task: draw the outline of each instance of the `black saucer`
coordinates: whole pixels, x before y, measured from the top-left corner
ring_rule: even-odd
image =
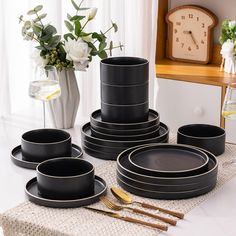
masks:
[[[28,200],[38,205],[55,208],[72,208],[90,205],[91,204],[97,202],[101,196],[105,195],[107,190],[107,186],[106,183],[101,177],[95,176],[95,182],[94,193],[92,196],[84,198],[69,200],[71,199],[65,200],[59,200],[47,199],[42,197],[38,194],[37,179],[36,177],[35,177],[29,181],[26,185],[25,190]]]
[[[14,164],[21,167],[29,169],[36,169],[36,168],[39,163],[37,162],[32,162],[24,160],[22,154],[21,149],[21,145],[20,145],[16,147],[11,151],[11,158]],[[72,157],[77,158],[81,158],[83,154],[82,149],[78,146],[74,144],[72,144]]]

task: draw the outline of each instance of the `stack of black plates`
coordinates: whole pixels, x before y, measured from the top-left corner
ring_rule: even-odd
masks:
[[[162,199],[182,199],[199,196],[210,191],[215,187],[217,179],[218,166],[216,158],[213,154],[203,149],[196,147],[185,145],[175,144],[177,145],[167,144],[147,144],[130,148],[120,153],[117,159],[117,180],[119,185],[128,192],[144,197]]]
[[[111,123],[103,121],[101,117],[101,110],[98,110],[92,113],[91,116],[90,123],[85,124],[82,128],[82,145],[84,150],[90,155],[98,158],[110,160],[116,160],[118,154],[128,148],[139,145],[153,143],[161,143],[168,142],[169,133],[169,129],[165,124],[160,122],[159,118],[159,114],[155,111],[150,109],[149,114],[147,121],[143,122],[135,123]]]

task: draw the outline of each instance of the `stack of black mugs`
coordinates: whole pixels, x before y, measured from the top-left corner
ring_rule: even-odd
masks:
[[[168,142],[169,130],[165,124],[160,122],[160,116],[157,112],[149,108],[149,63],[146,59],[134,57],[113,57],[102,60],[100,66],[101,92],[101,110],[94,111],[90,117],[90,123],[85,124],[82,128],[82,145],[84,150],[90,155],[95,157],[104,159],[115,160],[122,151],[128,148],[139,145],[150,143]]]

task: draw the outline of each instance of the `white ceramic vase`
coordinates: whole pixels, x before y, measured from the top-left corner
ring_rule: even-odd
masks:
[[[236,74],[236,62],[235,57],[227,57],[226,59],[225,57],[224,67],[224,71],[231,74]]]
[[[60,72],[58,72],[60,86],[61,88],[61,96],[56,99],[49,101],[49,109],[52,120],[52,123],[55,128],[62,129],[66,129],[73,128],[74,126],[76,116],[79,105],[80,99],[80,95],[77,83],[75,74],[74,69],[71,69],[67,70],[63,70]]]

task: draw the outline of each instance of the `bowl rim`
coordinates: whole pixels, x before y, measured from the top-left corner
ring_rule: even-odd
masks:
[[[85,160],[80,159],[72,157],[57,157],[59,158],[55,158],[47,160],[46,160],[37,165],[36,169],[36,173],[46,177],[57,179],[69,179],[73,178],[80,177],[87,175],[88,175],[92,172],[94,172],[94,165],[91,163]],[[90,165],[91,169],[85,173],[78,175],[62,176],[57,176],[46,174],[42,172],[39,170],[40,166],[45,165],[45,163],[50,162],[56,161],[61,159],[64,160],[75,160],[77,161],[86,163]]]
[[[205,124],[187,124],[189,125],[184,125],[178,128],[177,134],[178,136],[181,135],[189,138],[196,139],[204,139],[202,140],[209,139],[215,139],[220,137],[225,136],[225,129],[224,129],[220,127],[215,125]],[[192,126],[204,126],[216,128],[219,130],[221,130],[223,133],[221,135],[209,136],[205,137],[201,136],[196,136],[188,135],[180,131],[180,129],[190,127]]]
[[[23,142],[22,141],[24,141],[26,143],[34,144],[39,145],[48,145],[57,144],[61,143],[66,142],[72,139],[70,133],[69,133],[65,131],[60,129],[55,129],[48,128],[44,129],[36,129],[28,131],[22,134],[21,138],[21,146]],[[53,142],[42,143],[29,141],[24,138],[23,136],[31,132],[38,131],[42,131],[42,130],[46,131],[45,130],[59,131],[69,136],[69,137],[61,141]]]

